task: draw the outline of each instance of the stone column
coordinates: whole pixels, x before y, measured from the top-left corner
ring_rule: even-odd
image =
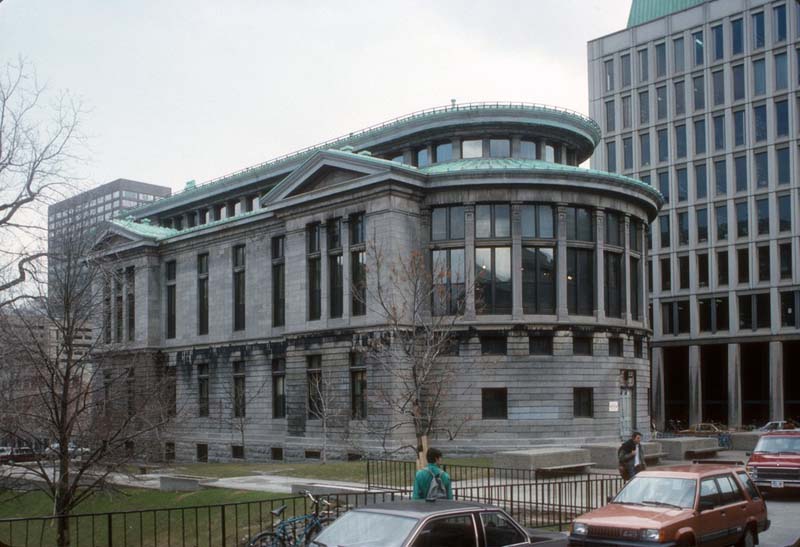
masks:
[[[512,158],[518,158],[520,155],[520,146],[521,138],[518,136],[513,136],[511,139],[511,150],[510,150]]]
[[[451,140],[452,146],[452,160],[456,160],[461,159],[461,138],[454,138]]]
[[[697,345],[689,345],[689,416],[690,426],[702,422],[702,385],[701,374],[700,347]]]
[[[598,322],[602,322],[605,318],[604,288],[605,290],[604,273],[604,229],[605,225],[604,218],[604,211],[597,209],[594,212],[596,238],[595,246],[595,317]]]
[[[414,152],[411,148],[406,148],[402,151],[403,159],[403,163],[406,165],[415,165],[415,161]]]
[[[240,214],[252,211],[252,201],[249,196],[243,196],[239,198],[240,208]]]
[[[727,344],[727,363],[728,385],[728,426],[732,428],[739,428],[742,424],[742,403],[741,380],[741,353],[740,344],[736,343]]]
[[[475,293],[477,288],[475,285],[475,225],[474,221],[475,207],[475,203],[464,203],[465,217],[465,285],[467,289],[465,307],[465,320],[474,320],[476,315],[476,304]]]
[[[515,319],[522,319],[523,315],[522,288],[522,241],[521,210],[520,212],[521,203],[514,201],[511,205],[511,223],[512,245],[512,318]]]
[[[655,421],[656,427],[659,431],[664,431],[665,427],[665,395],[663,351],[662,347],[652,347],[652,366],[651,389],[653,420]]]
[[[320,295],[321,293],[320,312],[320,318],[324,320],[329,319],[329,299],[330,277],[328,255],[327,226],[327,222],[320,222],[320,256],[321,278]]]
[[[647,247],[647,235],[646,230],[649,230],[649,226],[643,222],[640,238],[641,257],[640,266],[640,297],[639,301],[641,321],[645,328],[653,328],[649,323],[648,310],[649,301],[648,294],[649,296],[648,275],[648,263],[649,253]],[[654,309],[654,317],[655,315],[655,306]]]
[[[770,398],[770,420],[784,420],[784,369],[783,349],[781,341],[769,341],[769,382]]]
[[[566,204],[560,203],[557,206],[557,266],[556,270],[557,294],[556,300],[558,321],[563,322],[568,322],[567,270],[567,235]]]
[[[545,147],[546,145],[544,139],[535,139],[536,151],[536,160],[545,160]]]
[[[342,318],[348,322],[351,316],[352,304],[352,294],[351,290],[352,284],[352,279],[350,249],[350,235],[349,218],[346,214],[342,219],[341,224],[341,241],[343,257],[343,299]]]
[[[630,264],[630,215],[625,214],[624,217],[624,230],[623,235],[624,239],[623,244],[624,248],[623,261],[623,278],[621,290],[624,302],[623,315],[626,325],[631,325],[631,304],[629,295],[630,293],[630,281],[631,277]]]

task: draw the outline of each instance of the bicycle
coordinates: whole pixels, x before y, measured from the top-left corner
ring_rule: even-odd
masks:
[[[334,520],[327,509],[321,514],[319,509],[320,503],[327,508],[331,507],[329,502],[314,497],[310,491],[305,490],[298,492],[308,498],[314,508],[311,513],[290,518],[283,520],[282,516],[286,509],[286,504],[271,511],[273,516],[279,519],[273,530],[259,532],[248,542],[247,547],[306,547],[322,531],[325,526]]]

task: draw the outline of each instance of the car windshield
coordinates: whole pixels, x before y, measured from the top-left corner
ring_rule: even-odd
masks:
[[[800,436],[794,437],[788,437],[777,436],[773,437],[761,437],[755,448],[755,452],[770,453],[795,453],[800,454]]]
[[[363,511],[352,511],[343,515],[323,531],[312,544],[324,547],[345,547],[349,546],[368,547],[398,547],[402,545],[410,532],[418,522],[415,518],[404,517]]]
[[[627,484],[623,490],[614,498],[614,503],[628,504],[659,505],[666,505],[684,508],[693,508],[696,488],[696,480],[679,478],[663,477],[647,477],[637,476]]]

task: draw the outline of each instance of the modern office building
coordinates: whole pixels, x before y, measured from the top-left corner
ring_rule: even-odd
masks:
[[[388,320],[378,303],[377,249],[393,265],[424,255],[432,279],[443,287],[424,314],[455,315],[455,343],[437,364],[458,370],[446,390],[441,417],[456,418],[461,427],[451,440],[441,426],[436,441],[449,453],[490,451],[550,440],[617,439],[635,427],[647,427],[649,374],[645,283],[645,226],[655,219],[663,199],[652,187],[625,176],[581,168],[600,140],[600,127],[586,116],[556,108],[527,104],[480,103],[447,106],[415,113],[238,172],[131,210],[127,219],[111,219],[97,249],[108,258],[120,281],[106,289],[107,350],[160,360],[175,383],[176,420],[163,436],[165,457],[192,460],[316,458],[324,448],[331,457],[397,450],[415,438],[407,427],[395,428],[385,398],[400,382],[371,357],[368,344],[385,331]],[[324,441],[317,393],[310,388],[321,383],[331,386],[336,413]],[[397,288],[384,280],[384,289],[397,296]]]
[[[652,411],[659,428],[671,419],[685,422],[718,421],[737,427],[800,415],[800,342],[798,240],[800,233],[798,130],[800,111],[800,3],[796,0],[633,0],[627,28],[588,43],[590,116],[602,121],[604,137],[593,158],[594,167],[636,178],[660,190],[667,203],[650,227],[648,271],[652,325]]]

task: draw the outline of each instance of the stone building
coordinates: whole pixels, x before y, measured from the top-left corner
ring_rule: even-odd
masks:
[[[593,159],[593,166],[637,178],[661,190],[667,202],[653,225],[649,268],[652,339],[653,416],[660,427],[673,420],[684,422],[719,421],[735,427],[800,415],[800,360],[790,357],[800,350],[800,320],[797,313],[800,296],[798,178],[798,130],[800,66],[800,3],[794,0],[633,0],[627,28],[588,43],[590,115],[603,121],[604,137]]]
[[[630,177],[577,167],[589,158],[601,137],[597,123],[579,114],[538,104],[456,104],[415,113],[214,180],[130,211],[128,218],[111,220],[96,247],[120,274],[118,284],[106,287],[107,347],[163,359],[174,372],[177,418],[166,437],[165,456],[182,460],[317,458],[323,448],[322,427],[311,411],[309,387],[319,378],[333,387],[341,412],[331,424],[326,450],[331,457],[380,452],[408,443],[400,430],[385,445],[372,434],[370,425],[387,415],[375,393],[387,385],[373,363],[359,352],[366,340],[380,332],[385,319],[370,300],[375,281],[374,247],[400,259],[420,252],[433,264],[447,264],[446,293],[465,296],[464,315],[457,320],[458,345],[445,359],[460,365],[460,372],[444,405],[446,412],[466,419],[455,440],[437,439],[449,453],[490,451],[559,439],[614,439],[636,427],[647,428],[649,384],[645,227],[655,219],[663,200],[657,190]],[[433,313],[453,313],[441,301]]]

